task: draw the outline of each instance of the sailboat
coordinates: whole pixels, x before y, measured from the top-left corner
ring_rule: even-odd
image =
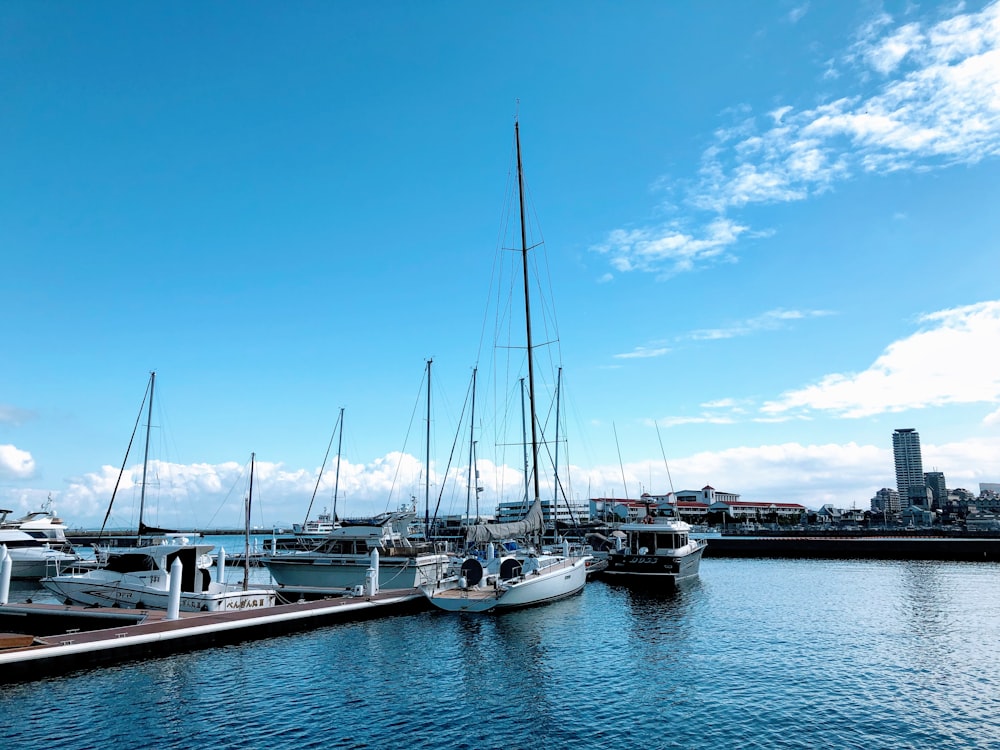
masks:
[[[275,592],[270,589],[249,588],[245,579],[243,585],[225,583],[220,572],[219,580],[213,580],[210,573],[212,544],[194,543],[185,535],[174,533],[156,535],[143,521],[146,476],[149,451],[149,429],[152,418],[152,403],[155,381],[153,371],[147,390],[149,407],[140,504],[139,533],[135,547],[105,549],[100,551],[99,566],[92,568],[69,567],[39,580],[42,586],[63,600],[91,606],[125,607],[139,609],[168,609],[171,577],[176,574],[172,567],[177,560],[181,562],[180,610],[192,612],[203,611],[232,611],[267,607],[275,605]]]
[[[476,524],[466,527],[466,545],[486,545],[485,559],[470,554],[452,561],[447,577],[424,587],[424,593],[434,606],[449,612],[491,612],[536,605],[561,599],[580,592],[586,583],[588,555],[570,556],[567,544],[561,553],[545,553],[532,546],[523,549],[507,542],[513,539],[540,541],[544,525],[539,479],[537,426],[529,281],[528,247],[525,220],[525,201],[519,125],[515,120],[515,132],[522,268],[524,288],[524,306],[531,432],[531,472],[535,497],[520,521],[494,524]]]

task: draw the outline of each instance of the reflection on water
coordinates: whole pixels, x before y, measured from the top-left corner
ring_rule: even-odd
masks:
[[[7,745],[34,748],[58,737],[77,747],[133,746],[188,747],[347,748],[436,748],[717,747],[801,748],[986,747],[1000,734],[1000,607],[996,564],[743,560],[703,560],[700,579],[663,594],[592,582],[581,595],[546,606],[496,615],[454,615],[438,611],[332,626],[309,632],[75,674],[58,679],[4,687],[0,693]]]

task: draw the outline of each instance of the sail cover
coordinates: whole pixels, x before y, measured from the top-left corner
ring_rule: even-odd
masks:
[[[544,525],[544,518],[540,499],[536,498],[524,517],[520,520],[515,522],[473,525],[466,528],[466,541],[470,544],[480,542],[498,541],[513,538],[524,537],[542,530]]]

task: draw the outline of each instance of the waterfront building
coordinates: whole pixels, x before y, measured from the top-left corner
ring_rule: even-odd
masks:
[[[926,489],[922,464],[919,433],[913,428],[901,428],[894,431],[893,438],[893,447],[897,487],[901,501],[906,506],[916,504],[923,505],[927,502]]]
[[[725,518],[741,521],[774,522],[780,519],[786,523],[797,522],[808,510],[800,504],[764,501],[756,502],[741,501],[738,494],[717,491],[709,485],[699,490],[687,490],[658,495],[645,493],[637,500],[629,499],[595,498],[590,500],[590,510],[592,519],[623,522],[635,522],[651,512],[671,513],[674,509],[683,521],[693,524],[703,524],[709,521],[709,514],[718,514]]]
[[[590,517],[587,506],[579,503],[565,500],[558,502],[543,499],[541,501],[544,523],[549,528],[553,527],[557,521],[573,526],[588,521]],[[523,500],[500,502],[496,509],[496,518],[498,523],[507,523],[521,520],[527,511],[527,507]]]

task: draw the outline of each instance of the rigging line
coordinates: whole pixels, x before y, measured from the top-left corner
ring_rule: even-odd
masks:
[[[674,489],[672,479],[666,457],[659,431],[658,424],[654,418],[654,426],[655,426],[661,452],[667,473],[670,490],[674,496],[675,502],[677,498]]]
[[[342,409],[335,423],[335,425],[330,437],[323,461],[319,470],[314,488],[303,523],[303,530],[308,522],[311,512],[329,456],[334,438],[337,433],[337,428],[340,424],[343,413]]]
[[[402,462],[414,423],[416,413],[421,401],[425,376],[426,378],[426,368],[424,368],[413,409],[402,449],[401,449],[387,498],[385,511],[388,511],[393,494],[396,490],[396,486],[402,466]]]
[[[624,499],[628,501],[628,495],[627,484],[625,480],[624,466],[622,461],[620,447],[615,424],[613,421],[613,428],[619,460],[620,468],[622,473],[623,485],[625,493]]]
[[[129,441],[125,456],[106,512],[97,540],[99,542],[102,536],[109,517],[111,513],[115,497],[119,488],[120,484],[128,459],[142,416],[143,408],[149,395],[149,384],[147,384],[147,388],[144,395],[133,431]]]
[[[428,520],[436,522],[447,480],[455,453],[459,438],[462,432],[462,423],[464,419],[465,410],[469,403],[472,386],[470,383],[459,417],[459,428],[456,432],[448,459],[440,486],[433,516]]]

